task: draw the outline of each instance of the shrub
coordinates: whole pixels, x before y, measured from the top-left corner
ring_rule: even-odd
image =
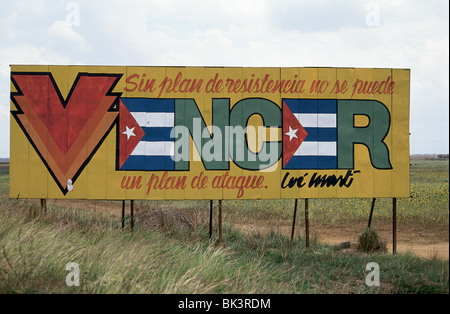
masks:
[[[375,230],[368,228],[363,232],[361,233],[358,239],[358,248],[357,246],[358,251],[366,252],[367,253],[371,253],[379,251],[382,252],[386,252],[386,244],[381,238]]]

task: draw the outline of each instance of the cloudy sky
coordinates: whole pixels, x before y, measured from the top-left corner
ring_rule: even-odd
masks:
[[[76,1],[32,0],[15,1],[0,0],[0,157],[9,157],[10,64],[51,64],[185,66],[213,66],[298,67],[309,66],[407,68],[411,69],[411,154],[449,153],[449,0],[420,1],[416,0],[327,0],[127,0],[80,0]]]

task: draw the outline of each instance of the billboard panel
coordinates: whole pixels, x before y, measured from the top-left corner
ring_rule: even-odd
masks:
[[[11,109],[10,198],[130,199],[235,199],[409,197],[409,69],[327,68],[171,67],[66,66],[11,66]]]

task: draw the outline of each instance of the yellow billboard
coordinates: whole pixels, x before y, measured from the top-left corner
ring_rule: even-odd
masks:
[[[410,70],[403,69],[337,68],[170,67],[13,65],[11,71],[10,198],[120,199],[241,199],[409,197],[409,106]]]

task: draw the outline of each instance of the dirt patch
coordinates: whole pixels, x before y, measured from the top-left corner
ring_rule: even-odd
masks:
[[[409,224],[399,224],[397,227],[397,252],[409,252],[425,258],[439,258],[449,260],[449,230],[448,226],[420,226]],[[356,241],[359,235],[367,227],[363,224],[358,225],[340,226],[313,226],[313,235],[321,242],[332,244],[338,244],[347,241]],[[391,225],[385,225],[379,224],[376,226],[372,226],[386,243],[388,252],[393,252],[393,233]]]
[[[420,226],[409,224],[398,224],[397,229],[397,252],[410,252],[416,255],[426,258],[436,258],[449,260],[449,230],[448,226]],[[366,229],[366,224],[341,225],[319,225],[315,224],[310,226],[310,239],[315,239],[319,242],[334,245],[338,245],[344,243],[357,243],[358,237]],[[272,231],[281,233],[291,237],[292,226],[284,225],[273,226],[265,225],[243,224],[232,224],[245,232],[268,232]],[[387,251],[393,252],[393,238],[392,225],[377,224],[376,226],[372,226],[386,243]],[[296,225],[295,230],[295,236],[305,236],[305,230],[303,226]]]

